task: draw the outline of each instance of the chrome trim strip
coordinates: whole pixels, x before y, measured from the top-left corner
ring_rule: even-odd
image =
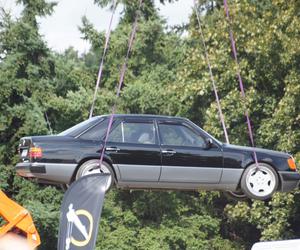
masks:
[[[121,124],[121,128],[122,140],[123,144],[125,141],[124,128],[124,123],[122,120]]]

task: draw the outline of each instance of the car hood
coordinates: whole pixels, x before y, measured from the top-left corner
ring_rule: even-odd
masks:
[[[228,144],[224,143],[223,146],[223,148],[232,149],[230,150],[244,151],[251,152],[255,151],[256,153],[260,153],[267,154],[275,156],[287,158],[291,157],[292,156],[287,153],[273,150],[272,150],[260,148],[252,147],[243,146]]]

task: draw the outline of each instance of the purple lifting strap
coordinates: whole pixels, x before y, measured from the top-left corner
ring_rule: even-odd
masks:
[[[205,41],[199,14],[196,0],[194,0],[194,7],[198,23],[199,27],[199,31],[201,36],[202,43],[204,50],[205,56],[209,71],[210,77],[212,84],[216,100],[219,114],[220,119],[224,133],[226,141],[226,143],[230,144],[228,134],[226,127],[224,118],[223,114],[219,97],[213,74],[209,56],[208,53]]]
[[[237,68],[237,75],[239,82],[240,91],[243,98],[244,99],[246,98],[245,94],[244,87],[240,71],[239,62],[238,62],[236,46],[234,38],[233,33],[231,26],[230,27],[229,31],[230,37],[231,45],[234,58]],[[255,146],[253,136],[253,130],[252,132],[251,122],[249,116],[247,108],[245,111],[245,115],[246,117],[249,136],[251,143],[252,147],[254,147]],[[224,7],[229,24],[230,25],[229,7],[228,6],[227,0],[224,0]],[[257,152],[253,151],[254,159],[257,166],[258,166],[258,162],[256,153]]]
[[[103,51],[102,57],[100,63],[97,79],[96,85],[93,98],[92,105],[90,111],[89,117],[90,119],[93,115],[93,112],[95,104],[97,94],[100,84],[102,76],[104,61],[107,51],[111,33],[113,19],[117,4],[117,0],[114,0],[113,4],[113,8],[110,20],[108,29],[106,35],[105,41],[105,45]]]
[[[126,56],[120,72],[120,74],[118,86],[116,95],[117,99],[120,95],[120,94],[123,84],[128,61],[133,44],[137,28],[139,16],[139,10],[141,9],[142,1],[144,0],[140,0],[139,3],[138,10],[136,13],[135,21],[134,22],[129,40],[128,44],[128,48]],[[116,104],[114,104],[112,108],[106,133],[105,138],[101,152],[100,163],[99,167],[101,167],[103,160],[105,150],[110,132],[113,122],[113,120],[116,108]]]

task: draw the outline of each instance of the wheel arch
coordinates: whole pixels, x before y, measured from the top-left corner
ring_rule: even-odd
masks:
[[[278,172],[278,171],[275,166],[274,166],[272,162],[268,161],[266,161],[262,159],[263,160],[258,160],[258,164],[261,163],[263,163],[270,166],[276,173],[279,181],[278,184],[277,190],[275,191],[281,190],[282,186],[282,181],[281,177]],[[244,168],[243,172],[240,178],[238,186],[240,187],[241,185],[241,181],[245,171],[246,171],[246,169],[252,165],[256,164],[255,161],[250,161],[246,163],[243,168]]]
[[[78,163],[75,169],[71,178],[70,183],[72,183],[75,179],[76,174],[81,165],[90,160],[100,160],[98,156],[87,156],[83,158],[78,162]],[[109,164],[112,169],[114,173],[115,180],[117,181],[117,176],[116,171],[110,158],[104,155],[103,160],[105,162]]]

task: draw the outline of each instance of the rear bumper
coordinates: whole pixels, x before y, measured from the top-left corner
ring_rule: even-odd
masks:
[[[297,172],[284,171],[280,171],[278,172],[281,182],[281,189],[280,191],[284,192],[288,192],[293,190],[297,188],[298,188],[300,179],[300,174]]]
[[[25,177],[35,177],[35,174],[45,174],[46,172],[46,170],[45,165],[37,163],[18,163],[16,166],[16,170],[18,175]]]
[[[23,177],[28,178],[37,178],[39,182],[46,183],[69,184],[73,175],[73,174],[76,169],[77,164],[47,163],[39,163],[37,162],[33,163],[25,162],[21,162],[23,163],[18,163],[16,166],[16,170],[17,174]]]

